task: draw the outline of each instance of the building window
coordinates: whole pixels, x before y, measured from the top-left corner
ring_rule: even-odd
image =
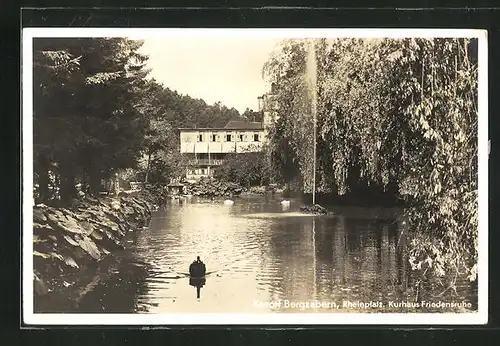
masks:
[[[259,134],[255,133],[257,134],[254,134],[254,141],[257,142],[259,141]]]
[[[226,136],[226,140],[227,142],[231,142],[231,136],[232,138],[231,134],[227,134]]]
[[[217,135],[216,134],[212,134],[212,142],[216,142],[217,138]]]
[[[203,135],[202,134],[198,134],[198,142],[202,142],[203,140]]]
[[[244,136],[245,135],[241,134],[239,136],[240,141],[243,142],[244,140]]]

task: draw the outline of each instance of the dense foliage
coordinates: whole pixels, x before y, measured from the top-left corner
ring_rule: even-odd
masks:
[[[243,119],[237,110],[228,108],[219,103],[208,105],[203,101],[172,91],[153,80],[147,80],[148,71],[145,67],[148,58],[138,52],[143,42],[118,38],[45,38],[34,40],[34,104],[33,111],[34,133],[34,165],[37,200],[44,202],[58,196],[63,203],[69,203],[77,194],[77,183],[90,192],[97,193],[102,189],[102,181],[113,177],[117,172],[131,168],[138,170],[138,177],[153,182],[164,182],[183,173],[184,169],[178,148],[179,144],[177,127],[222,127],[230,120]]]
[[[103,39],[84,38],[80,39],[35,39],[34,44],[34,107],[33,111],[34,131],[34,165],[41,201],[49,199],[49,171],[58,177],[61,200],[68,202],[77,194],[75,186],[78,180],[95,192],[99,190],[102,178],[110,178],[117,170],[134,166],[142,148],[144,134],[147,127],[147,119],[137,106],[141,100],[144,78],[147,73],[144,67],[147,58],[137,52],[142,43],[119,38]]]
[[[269,161],[265,150],[261,151],[242,153],[231,153],[226,156],[223,165],[217,167],[214,174],[214,177],[219,180],[233,182],[245,187],[260,186],[269,184],[271,180],[271,174]]]
[[[313,116],[311,110],[315,98],[317,113],[317,167],[316,171],[317,191],[339,194],[369,186],[377,187],[402,198],[412,206],[407,212],[411,264],[416,268],[431,268],[439,276],[449,270],[468,275],[472,279],[476,278],[477,247],[477,41],[467,39],[420,39],[320,39],[315,41],[311,64],[311,50],[308,40],[289,40],[284,42],[278,52],[265,65],[264,72],[268,79],[276,84],[277,114],[279,118],[270,134],[273,166],[286,181],[297,181],[304,191],[311,191],[313,151]],[[315,85],[310,85],[311,65],[314,69]]]
[[[262,122],[263,120],[263,113],[261,112],[252,110],[248,108],[246,108],[242,115],[243,118],[249,121],[256,122]]]

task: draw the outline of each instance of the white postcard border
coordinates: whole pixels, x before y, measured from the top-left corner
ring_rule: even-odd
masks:
[[[476,29],[325,29],[215,29],[173,28],[169,29],[147,28],[24,28],[22,34],[21,94],[22,98],[22,166],[23,170],[22,207],[22,299],[23,323],[29,325],[210,325],[218,324],[229,325],[255,324],[260,325],[347,325],[351,324],[384,325],[471,325],[487,324],[488,319],[488,159],[489,155],[488,128],[488,56],[487,31]],[[478,38],[478,51],[479,69],[478,94],[479,98],[478,109],[479,116],[478,123],[479,226],[478,247],[478,313],[406,313],[396,314],[388,313],[308,314],[273,313],[263,314],[160,314],[156,315],[140,314],[51,314],[33,313],[33,233],[32,229],[33,211],[33,81],[33,39],[40,37],[126,37],[134,39],[175,37],[179,38],[198,37],[212,37],[225,38],[236,37],[255,38],[264,37],[287,38],[354,37],[362,38],[455,37]]]

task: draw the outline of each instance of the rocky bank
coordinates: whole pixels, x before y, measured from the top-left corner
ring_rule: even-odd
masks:
[[[247,188],[236,183],[217,180],[212,178],[204,178],[195,182],[187,183],[186,186],[187,193],[195,196],[208,197],[226,196],[225,197],[244,195],[242,194],[249,194],[262,195],[270,193],[282,193],[283,189],[278,188],[276,185],[262,186],[254,186]]]
[[[90,268],[96,268],[100,262],[111,256],[113,252],[124,248],[126,239],[128,234],[140,231],[148,224],[156,200],[151,193],[145,191],[132,194],[123,194],[119,197],[105,197],[97,199],[88,197],[76,202],[72,209],[50,207],[42,204],[33,207],[33,243],[34,287],[35,297],[45,296],[52,292],[61,293],[66,290],[81,284],[82,272]]]
[[[300,211],[307,213],[319,215],[324,215],[328,214],[328,210],[320,205],[318,204],[314,204],[316,205],[305,205],[300,207]]]

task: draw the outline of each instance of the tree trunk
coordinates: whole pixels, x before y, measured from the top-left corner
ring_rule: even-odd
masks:
[[[37,171],[38,175],[38,181],[39,189],[38,187],[39,195],[39,203],[46,203],[50,199],[49,184],[49,166],[47,157],[40,155],[38,159],[38,167]]]
[[[99,171],[95,168],[91,168],[89,172],[89,185],[91,193],[95,195],[98,195],[101,189],[101,176]]]
[[[77,192],[75,184],[75,175],[76,177],[75,171],[71,163],[65,163],[60,165],[60,195],[61,201],[63,205],[70,205],[73,199],[77,197]]]
[[[148,183],[149,173],[150,169],[150,165],[152,156],[152,152],[151,151],[148,155],[147,165],[145,175],[145,183]]]

